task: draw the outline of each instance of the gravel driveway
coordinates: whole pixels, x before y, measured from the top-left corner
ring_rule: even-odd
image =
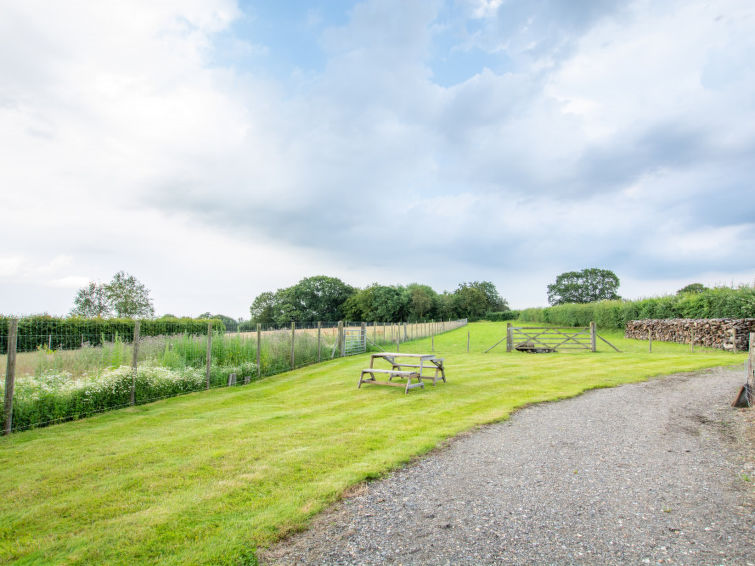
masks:
[[[515,413],[509,421],[481,428],[449,442],[446,446],[376,482],[370,483],[314,520],[311,528],[260,554],[264,564],[708,564],[755,565],[755,429],[752,410],[735,410],[729,406],[743,380],[742,368],[718,369],[589,392],[574,399],[534,406]]]

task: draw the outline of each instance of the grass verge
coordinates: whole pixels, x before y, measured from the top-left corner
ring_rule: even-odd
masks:
[[[341,495],[348,486],[375,477],[435,447],[441,441],[471,427],[507,418],[514,409],[528,404],[574,396],[587,389],[642,380],[652,376],[743,362],[744,356],[702,349],[690,354],[687,346],[654,342],[652,355],[647,353],[647,343],[623,339],[618,332],[601,333],[624,352],[617,355],[602,342],[597,353],[533,355],[506,352],[504,343],[487,354],[481,352],[505,335],[505,323],[477,323],[436,338],[435,350],[446,359],[448,383],[404,394],[402,389],[371,386],[356,389],[360,369],[367,366],[367,355],[344,358],[264,379],[249,386],[192,394],[53,427],[15,434],[0,441],[0,561],[24,564],[68,563],[75,564],[247,564],[255,562],[255,549],[306,525],[309,518]],[[431,342],[427,339],[402,345],[402,351],[428,352]],[[466,352],[467,330],[471,335],[471,353]]]

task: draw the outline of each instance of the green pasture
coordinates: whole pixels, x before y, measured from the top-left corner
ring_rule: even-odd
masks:
[[[266,378],[250,385],[191,394],[61,425],[15,434],[0,440],[0,561],[27,564],[255,564],[255,548],[268,545],[291,530],[304,528],[312,516],[340,497],[349,486],[376,477],[429,450],[443,440],[475,426],[506,418],[519,406],[577,395],[586,389],[611,386],[654,376],[743,362],[744,356],[699,348],[692,354],[687,346],[654,342],[652,354],[647,353],[647,342],[624,340],[617,331],[602,334],[624,352],[616,353],[599,341],[599,352],[537,355],[505,352],[505,343],[485,355],[482,351],[504,336],[506,323],[477,323],[435,338],[435,350],[446,359],[448,383],[404,394],[402,389],[366,385],[356,389],[360,369],[367,366],[368,355],[339,359]],[[402,352],[429,352],[430,339],[402,344]],[[467,331],[471,332],[471,353],[466,352]]]

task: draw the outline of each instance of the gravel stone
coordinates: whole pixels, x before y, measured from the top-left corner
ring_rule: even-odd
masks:
[[[607,564],[755,565],[755,478],[753,474],[755,423],[750,414],[754,409],[735,410],[729,406],[744,379],[741,368],[718,368],[702,372],[674,375],[642,383],[591,391],[573,399],[533,406],[514,413],[509,421],[483,427],[455,439],[441,448],[378,481],[372,482],[315,518],[309,530],[296,534],[259,554],[263,564],[559,564]]]

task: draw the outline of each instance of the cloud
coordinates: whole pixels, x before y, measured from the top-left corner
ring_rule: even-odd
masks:
[[[358,283],[423,280],[442,287],[473,278],[507,281],[524,296],[520,303],[543,301],[522,281],[534,273],[551,280],[558,272],[593,265],[620,269],[630,277],[657,277],[667,281],[698,272],[739,273],[753,237],[751,186],[755,140],[754,8],[747,2],[557,2],[553,0],[418,3],[371,1],[354,3],[341,23],[322,11],[301,14],[318,36],[323,64],[289,73],[264,67],[280,60],[278,46],[252,34],[233,35],[245,9],[228,0],[193,2],[75,4],[57,12],[28,2],[5,3],[0,19],[0,158],[7,215],[0,236],[17,240],[19,253],[0,261],[0,277],[48,269],[39,280],[60,284],[108,278],[123,268],[154,288],[158,303],[175,312],[206,297],[225,306],[231,286],[244,306],[261,290],[291,284],[307,273],[338,273]],[[470,52],[470,69],[458,83],[439,83],[435,70],[452,50]],[[253,66],[244,64],[252,53],[259,58]],[[204,303],[195,310],[222,310]]]

